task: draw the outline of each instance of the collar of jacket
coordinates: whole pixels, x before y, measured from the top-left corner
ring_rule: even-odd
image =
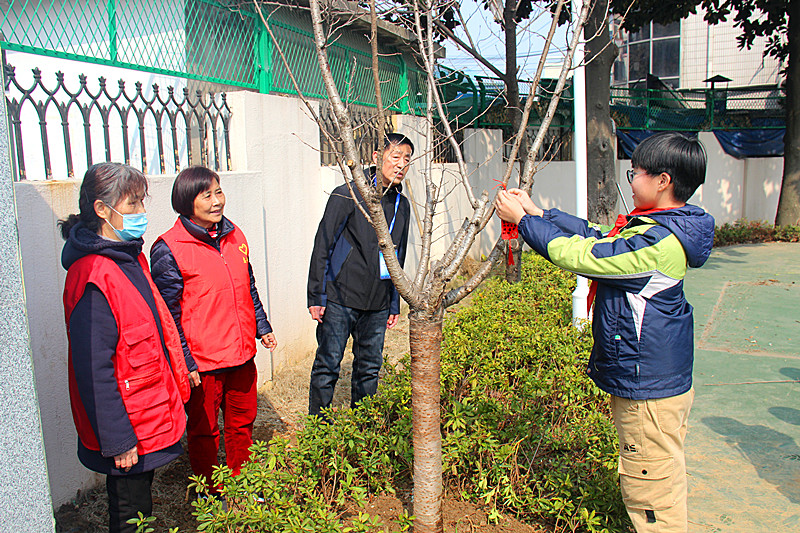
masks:
[[[234,227],[233,223],[223,216],[218,226],[218,234],[216,238],[212,237],[209,233],[207,229],[196,224],[187,217],[180,215],[179,218],[184,227],[191,236],[201,241],[211,245],[223,238],[226,235],[233,231]]]
[[[376,178],[377,166],[373,165],[364,169],[364,174],[374,187],[378,186],[377,185]],[[399,194],[402,193],[402,182],[400,183],[394,184],[387,189],[392,190]]]
[[[117,241],[104,238],[85,226],[82,221],[71,228],[69,236],[62,251],[62,265],[66,270],[76,261],[85,255],[94,254],[106,256],[116,261],[136,261],[141,251],[144,242],[142,238],[126,241]]]

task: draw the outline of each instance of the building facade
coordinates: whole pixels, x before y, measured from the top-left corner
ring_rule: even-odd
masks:
[[[719,74],[730,79],[729,87],[776,86],[782,83],[784,78],[780,73],[781,65],[774,57],[763,57],[763,39],[757,41],[751,49],[739,49],[737,39],[741,32],[730,20],[714,25],[708,25],[701,11],[677,22],[665,25],[651,22],[636,32],[630,33],[621,29],[615,33],[615,41],[619,49],[619,55],[613,69],[612,86],[616,87],[645,88],[648,74],[656,76],[665,84],[675,89],[702,89],[709,86],[703,81]]]

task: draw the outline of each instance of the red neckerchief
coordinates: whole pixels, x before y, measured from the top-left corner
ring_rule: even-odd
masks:
[[[209,235],[212,239],[216,239],[218,235],[219,231],[219,225],[215,223],[214,225],[213,225],[207,230]]]
[[[678,207],[670,207],[666,208],[643,210],[636,208],[627,215],[622,214],[618,215],[614,226],[606,237],[612,237],[618,235],[622,228],[626,226],[630,218],[638,216],[642,216],[658,212],[675,209]],[[597,281],[592,280],[587,298],[587,314],[590,314],[592,309],[597,290]]]

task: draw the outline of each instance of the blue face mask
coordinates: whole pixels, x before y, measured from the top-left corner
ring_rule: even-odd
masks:
[[[146,230],[147,226],[147,213],[129,214],[121,214],[112,207],[108,206],[111,210],[120,215],[123,219],[123,228],[119,230],[113,227],[113,226],[107,219],[106,221],[113,230],[119,239],[123,241],[131,241],[142,237]]]

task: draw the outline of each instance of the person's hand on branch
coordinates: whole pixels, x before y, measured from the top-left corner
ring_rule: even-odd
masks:
[[[524,209],[526,214],[534,216],[543,216],[543,210],[534,204],[528,193],[518,188],[512,188],[507,190],[507,193],[517,199]]]
[[[504,221],[518,224],[519,222],[526,213],[522,205],[515,196],[506,191],[500,191],[495,202],[495,206],[498,216]]]

